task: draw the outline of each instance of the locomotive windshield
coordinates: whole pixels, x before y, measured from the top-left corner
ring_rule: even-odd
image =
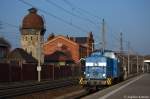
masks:
[[[86,66],[85,73],[86,78],[89,79],[102,79],[106,78],[106,66]]]
[[[88,79],[105,79],[106,77],[106,64],[107,66],[106,62],[106,58],[104,57],[99,54],[97,55],[98,54],[94,54],[96,55],[86,58],[86,62],[85,66],[86,64],[85,69],[85,78]]]

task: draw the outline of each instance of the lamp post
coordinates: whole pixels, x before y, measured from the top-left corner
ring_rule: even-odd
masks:
[[[38,64],[37,68],[38,74],[38,82],[42,81],[41,80],[41,41],[40,34],[39,32],[38,39],[39,37],[38,42],[38,46],[39,44],[38,49]]]

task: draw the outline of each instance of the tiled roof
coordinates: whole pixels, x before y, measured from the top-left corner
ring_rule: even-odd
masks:
[[[4,39],[5,38],[0,37],[0,46],[7,47],[9,47],[10,49],[11,46],[9,42]]]
[[[27,63],[35,63],[38,61],[33,57],[31,57],[33,56],[27,53],[27,52],[20,48],[17,48],[15,49],[11,52],[9,53],[8,58],[11,59],[23,60],[24,61]]]
[[[87,43],[87,41],[88,37],[73,37],[75,38],[75,42],[80,43],[78,44],[83,44]]]
[[[31,28],[36,29],[44,29],[44,23],[43,18],[39,15],[37,13],[37,9],[33,8],[29,9],[29,14],[24,17],[22,24],[22,28],[29,29]]]
[[[47,62],[55,62],[64,61],[69,62],[74,61],[68,56],[67,55],[67,54],[61,51],[55,51],[55,52],[49,55],[45,55],[45,59],[44,57],[46,63]]]

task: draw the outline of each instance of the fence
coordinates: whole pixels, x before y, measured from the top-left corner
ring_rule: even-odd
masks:
[[[0,82],[7,82],[24,81],[31,80],[35,80],[39,79],[36,77],[38,76],[37,71],[37,64],[20,64],[22,65],[16,64],[12,64],[0,63]],[[80,66],[73,65],[67,66],[58,66],[50,64],[44,64],[46,65],[42,65],[41,78],[43,80],[52,80],[65,78],[70,77],[75,77],[80,76],[81,72]]]

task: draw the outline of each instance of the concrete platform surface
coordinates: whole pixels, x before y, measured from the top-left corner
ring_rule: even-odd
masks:
[[[142,74],[138,76],[125,81],[118,84],[110,87],[98,92],[91,95],[83,98],[84,99],[150,99],[150,73],[145,73],[147,74]]]

